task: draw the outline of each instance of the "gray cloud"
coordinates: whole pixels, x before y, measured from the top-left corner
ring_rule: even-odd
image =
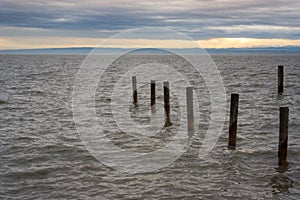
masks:
[[[7,27],[40,28],[38,29],[26,29],[25,34],[40,35],[57,35],[95,37],[106,37],[121,30],[149,26],[174,28],[187,34],[196,39],[200,39],[218,37],[247,37],[270,38],[300,38],[300,30],[296,27],[300,27],[299,0],[267,0],[263,1],[251,0],[213,0],[197,1],[193,0],[171,1],[151,1],[141,0],[136,2],[127,0],[114,0],[105,2],[88,0],[83,2],[78,0],[70,1],[47,1],[43,0],[39,1],[33,0],[24,1],[10,0],[2,0],[0,4],[0,28]],[[10,32],[11,29],[5,28],[0,32],[1,36],[13,34],[23,36],[21,32]],[[48,31],[39,31],[39,29],[43,29]]]

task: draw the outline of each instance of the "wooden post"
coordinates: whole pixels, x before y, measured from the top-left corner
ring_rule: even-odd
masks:
[[[133,95],[133,104],[137,105],[138,101],[137,92],[137,87],[136,83],[137,81],[136,76],[134,76],[132,77],[132,81]]]
[[[155,110],[156,99],[155,92],[155,81],[153,80],[151,80],[151,98],[150,96],[151,100],[151,111],[154,112]]]
[[[193,101],[193,87],[187,87],[186,90],[187,106],[187,121],[188,131],[193,131],[194,129],[194,118]]]
[[[228,149],[234,150],[236,146],[236,140],[237,128],[238,110],[239,94],[231,94],[231,98],[230,115],[229,132]]]
[[[280,107],[280,121],[279,136],[278,155],[278,164],[279,166],[283,166],[287,164],[287,156],[288,138],[288,134],[289,108],[287,107]]]
[[[280,65],[278,67],[278,93],[279,95],[283,94],[284,86],[284,66]]]
[[[165,116],[165,126],[171,126],[172,124],[170,120],[170,98],[169,94],[170,96],[169,82],[163,82],[164,96],[164,100]]]

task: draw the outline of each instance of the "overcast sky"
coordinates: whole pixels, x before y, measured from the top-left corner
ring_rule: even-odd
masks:
[[[146,27],[164,27],[173,29],[184,33],[196,40],[203,41],[210,41],[215,38],[243,38],[262,39],[256,41],[271,41],[273,38],[273,43],[277,41],[290,41],[286,44],[298,44],[300,37],[300,0],[294,0],[179,0],[154,0],[150,1],[142,0],[135,1],[125,0],[112,0],[108,1],[100,0],[96,1],[90,0],[14,0],[0,0],[0,41],[1,49],[5,49],[22,47],[30,44],[32,38],[37,38],[35,44],[32,43],[32,47],[46,47],[53,38],[65,38],[70,44],[75,43],[80,46],[89,45],[98,38],[107,38],[114,34],[127,29]],[[142,35],[143,39],[148,39],[152,37],[150,33],[149,35]],[[17,45],[15,41],[19,41]]]

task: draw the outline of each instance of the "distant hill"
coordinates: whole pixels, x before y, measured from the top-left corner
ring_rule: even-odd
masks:
[[[63,54],[70,55],[86,55],[93,51],[94,53],[103,54],[122,54],[128,52],[132,52],[129,54],[169,54],[168,51],[175,53],[182,54],[199,54],[207,52],[210,54],[300,54],[300,46],[286,46],[284,47],[269,47],[247,48],[235,48],[213,49],[205,49],[205,50],[197,48],[181,49],[168,49],[164,50],[152,48],[147,48],[135,50],[136,49],[114,48],[99,48],[95,49],[91,47],[77,48],[60,48],[38,49],[34,49],[12,50],[0,50],[0,54],[52,54],[65,55]]]

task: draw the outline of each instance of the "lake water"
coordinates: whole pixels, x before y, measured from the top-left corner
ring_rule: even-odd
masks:
[[[102,164],[87,150],[79,136],[73,119],[72,104],[72,93],[77,72],[86,56],[72,55],[0,55],[0,199],[300,199],[300,55],[213,55],[212,58],[220,70],[228,97],[233,93],[240,93],[237,148],[233,151],[227,150],[229,107],[230,98],[227,98],[226,117],[222,133],[213,149],[205,159],[199,159],[198,155],[203,135],[195,135],[191,144],[183,155],[166,167],[152,171],[134,174],[124,172]],[[178,70],[187,64],[166,56],[149,56],[137,55],[118,60],[106,71],[95,94],[97,116],[106,118],[100,124],[113,143],[123,149],[146,153],[160,149],[173,139],[178,123],[179,104],[177,99],[171,95],[171,119],[174,123],[172,127],[162,129],[158,134],[143,140],[128,135],[119,129],[110,112],[103,112],[112,101],[110,95],[121,74],[126,72],[135,63],[162,63],[175,66]],[[288,166],[285,173],[277,169],[277,156],[279,124],[279,106],[290,106],[289,135]],[[189,79],[200,92],[199,102],[200,123],[198,128],[202,134],[207,131],[211,112],[209,92],[202,78],[191,74]],[[129,103],[124,105],[133,119],[139,123],[149,123],[149,84],[138,77],[139,89],[139,105],[138,109]],[[277,96],[277,65],[285,65],[285,91],[283,96]],[[162,83],[157,82],[157,107],[161,108],[163,104]],[[182,69],[181,73],[192,73]]]

